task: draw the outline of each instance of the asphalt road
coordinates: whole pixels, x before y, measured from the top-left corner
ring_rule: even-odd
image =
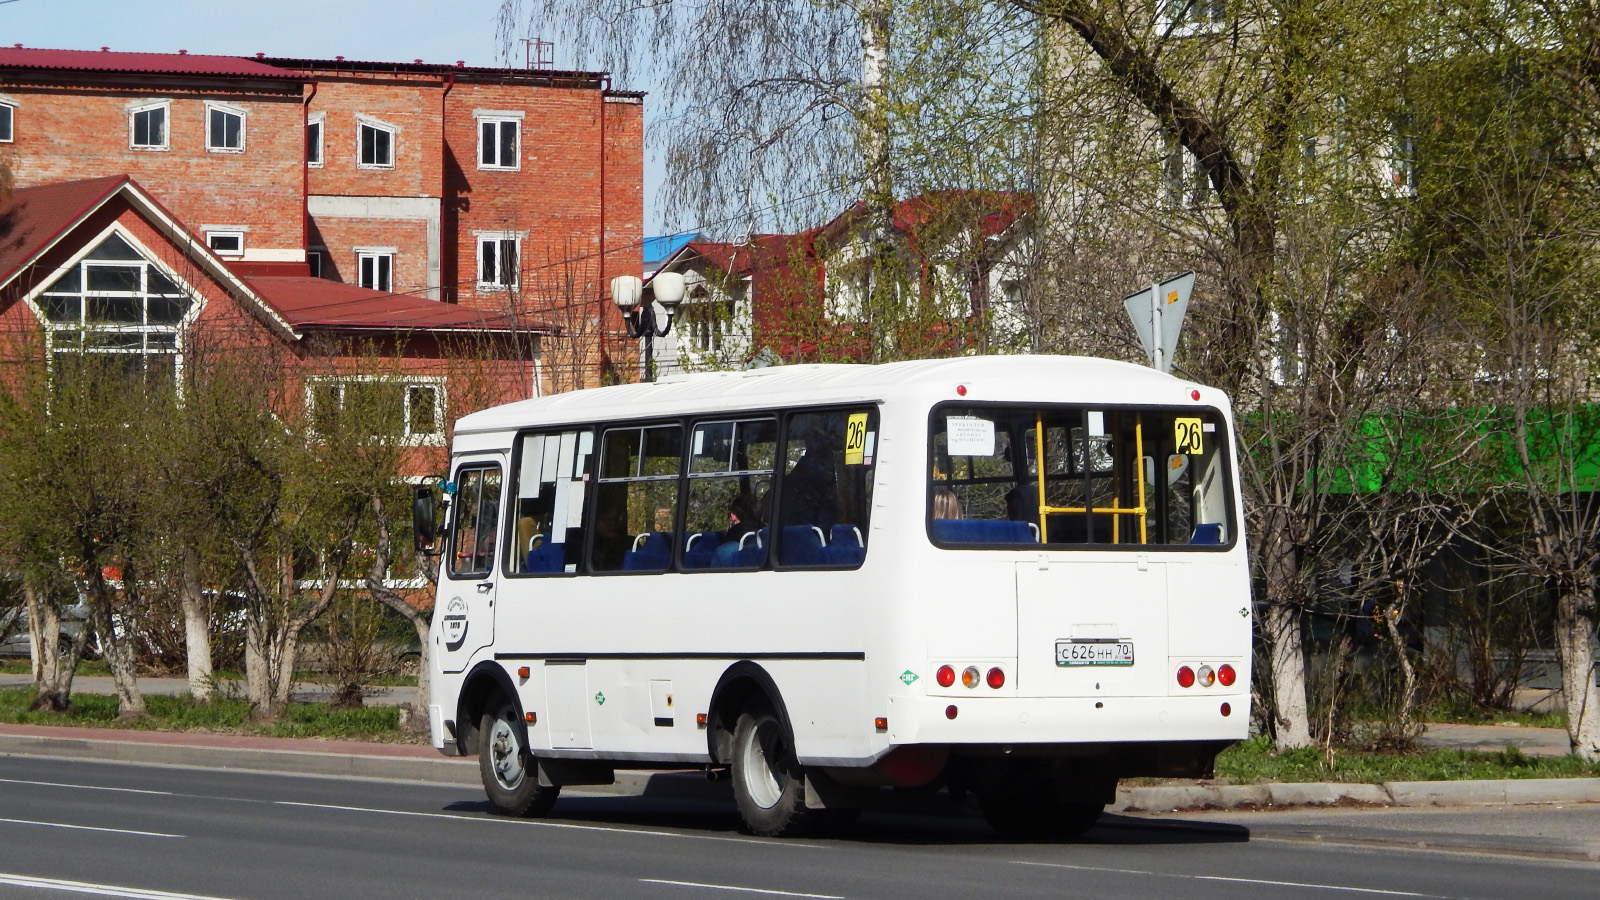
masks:
[[[489,814],[480,793],[458,786],[347,780],[16,757],[0,758],[0,898],[62,897],[83,894],[164,900],[196,896],[234,900],[501,897],[685,900],[786,897],[915,900],[954,898],[1288,898],[1594,898],[1600,866],[1517,854],[1470,854],[1295,839],[1316,830],[1290,814],[1235,814],[1151,819],[1110,816],[1079,842],[1022,844],[998,840],[977,818],[869,814],[843,839],[786,841],[742,837],[727,805],[631,797],[565,796],[549,820],[511,820]],[[1596,828],[1596,808],[1532,810],[1529,815],[1579,817],[1564,832]],[[1434,833],[1420,817],[1401,826],[1408,835]],[[1361,817],[1347,813],[1337,827],[1359,836]]]

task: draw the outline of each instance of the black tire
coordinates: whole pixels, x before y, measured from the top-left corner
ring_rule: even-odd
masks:
[[[795,759],[792,739],[783,723],[772,710],[763,705],[749,707],[739,717],[734,734],[731,768],[734,794],[739,813],[747,831],[758,836],[791,837],[810,833],[820,820],[819,816],[804,806],[804,772]]]
[[[1015,764],[991,784],[981,787],[977,792],[979,806],[986,820],[1001,835],[1012,838],[1028,839],[1078,837],[1093,827],[1103,811],[1104,804],[1080,801],[1064,802],[1056,798],[1053,783],[1036,766]]]
[[[549,812],[561,792],[559,786],[543,786],[539,784],[535,762],[525,745],[519,715],[514,705],[500,698],[482,717],[480,727],[481,746],[479,756],[480,775],[489,801],[498,812],[512,816],[541,816]]]

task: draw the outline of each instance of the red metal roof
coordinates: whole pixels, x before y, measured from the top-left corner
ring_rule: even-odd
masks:
[[[0,68],[15,68],[45,70],[264,78],[297,81],[308,80],[305,74],[244,57],[169,53],[148,53],[0,47]]]
[[[0,281],[8,280],[18,268],[30,262],[56,238],[105,198],[131,179],[126,174],[71,182],[64,182],[14,190],[9,202],[0,203]]]
[[[524,320],[517,324],[510,316],[414,296],[388,293],[320,278],[276,276],[246,278],[246,283],[296,329],[311,328],[441,331],[510,331],[517,328],[530,333],[552,333],[550,325]]]

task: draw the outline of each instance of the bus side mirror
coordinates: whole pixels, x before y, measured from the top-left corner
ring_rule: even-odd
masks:
[[[433,486],[429,485],[416,485],[413,490],[413,527],[415,542],[415,548],[418,553],[434,553],[440,531],[437,519],[437,504]]]

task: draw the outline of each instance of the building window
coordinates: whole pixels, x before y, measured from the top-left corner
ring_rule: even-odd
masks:
[[[319,120],[308,123],[306,127],[306,155],[308,166],[319,167],[323,165],[323,122]]]
[[[394,139],[395,129],[378,123],[363,121],[359,125],[359,150],[358,163],[360,168],[392,168],[394,164]]]
[[[394,256],[394,251],[357,250],[359,285],[366,288],[387,292],[392,291],[392,272]]]
[[[244,233],[241,229],[233,231],[207,231],[206,235],[208,247],[220,256],[227,257],[242,257],[244,252]]]
[[[478,235],[478,290],[505,290],[517,287],[519,280],[519,253],[520,235],[505,233],[488,233]]]
[[[129,371],[154,379],[173,380],[180,359],[182,327],[196,305],[192,298],[167,272],[149,261],[118,233],[112,233],[42,292],[38,299],[38,311],[45,325],[52,360],[67,354],[103,354],[125,356]]]
[[[244,148],[245,134],[245,116],[243,110],[207,103],[207,150],[214,152],[242,152]]]
[[[519,144],[520,121],[515,119],[498,119],[480,118],[479,123],[480,134],[479,169],[518,169],[520,165]]]
[[[1226,0],[1163,0],[1161,8],[1161,25],[1174,36],[1186,36],[1214,32],[1227,23]]]
[[[405,444],[442,445],[444,436],[445,402],[443,379],[430,377],[404,378],[356,376],[340,378],[313,378],[307,386],[306,400],[314,427],[320,431],[329,431],[340,417],[352,417],[376,437],[396,439]]]
[[[132,109],[130,113],[130,143],[132,148],[146,150],[168,150],[168,130],[167,126],[168,104],[164,102],[159,104]]]
[[[0,142],[9,143],[14,140],[14,104],[0,102]]]
[[[322,270],[322,261],[323,255],[321,251],[315,250],[307,251],[306,258],[309,275],[315,278],[319,278],[323,277]]]

